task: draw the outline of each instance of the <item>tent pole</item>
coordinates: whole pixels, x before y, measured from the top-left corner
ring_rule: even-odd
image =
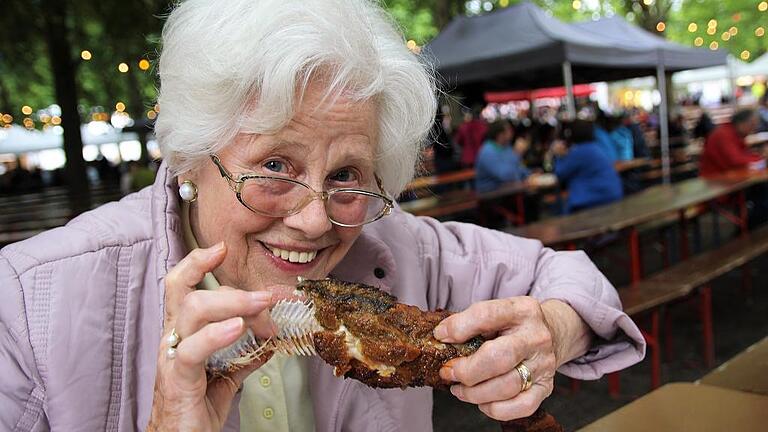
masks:
[[[669,146],[668,123],[669,116],[667,110],[667,94],[665,74],[665,68],[662,63],[657,66],[657,86],[661,99],[659,109],[660,140],[662,165],[663,184],[670,184],[670,167]]]
[[[572,69],[570,61],[566,60],[562,63],[563,78],[566,90],[566,102],[567,112],[569,119],[575,119],[576,117],[575,103],[573,86]]]

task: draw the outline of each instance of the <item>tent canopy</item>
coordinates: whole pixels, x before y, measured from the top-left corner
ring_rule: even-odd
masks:
[[[564,23],[550,16],[531,3],[526,2],[481,16],[456,18],[425,48],[436,62],[438,70],[449,86],[480,87],[484,90],[506,90],[536,88],[563,84],[563,61],[571,62],[574,83],[615,80],[655,74],[657,65],[661,62],[671,71],[716,65],[725,63],[726,54],[722,52],[684,47],[654,36],[618,18],[613,18],[575,25]]]
[[[750,63],[746,63],[729,56],[728,65],[716,66],[695,70],[689,70],[678,73],[673,76],[673,82],[676,84],[686,84],[695,82],[710,81],[714,81],[722,79],[730,79],[731,75],[734,77],[749,76],[768,76],[768,52]]]

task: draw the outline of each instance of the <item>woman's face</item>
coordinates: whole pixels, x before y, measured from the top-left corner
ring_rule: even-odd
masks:
[[[194,234],[201,247],[208,247],[224,240],[228,248],[228,254],[223,264],[214,273],[221,284],[252,291],[278,284],[295,284],[297,276],[314,279],[325,278],[345,255],[361,231],[361,227],[347,228],[334,225],[328,220],[323,200],[313,201],[296,214],[286,217],[267,217],[252,212],[240,203],[212,161],[179,180],[191,179],[198,185],[198,199],[192,204],[191,221]],[[324,93],[310,86],[293,118],[283,129],[272,135],[242,134],[219,154],[222,163],[235,177],[242,172],[293,178],[302,181],[318,191],[338,187],[352,187],[377,190],[374,174],[374,154],[377,141],[376,112],[373,102],[353,102],[341,96],[332,103],[320,101]]]

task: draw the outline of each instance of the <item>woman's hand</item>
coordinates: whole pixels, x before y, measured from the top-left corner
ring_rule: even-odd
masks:
[[[435,337],[443,342],[452,343],[461,343],[475,336],[496,337],[487,341],[471,356],[454,359],[446,363],[440,372],[441,378],[459,383],[451,387],[451,391],[458,399],[478,405],[480,410],[490,417],[503,421],[530,416],[552,392],[555,372],[560,365],[583,354],[589,347],[591,333],[588,327],[570,306],[558,300],[549,300],[541,304],[533,297],[515,297],[507,299],[485,301],[474,304],[466,310],[446,318],[434,331]],[[523,384],[520,374],[516,368],[522,361],[532,374],[532,386],[527,391],[521,391]]]
[[[268,358],[261,359],[227,377],[213,379],[208,381],[204,367],[208,357],[216,351],[233,343],[250,327],[258,337],[266,338],[275,334],[274,326],[267,312],[272,300],[272,293],[263,291],[250,292],[221,286],[217,291],[195,290],[195,286],[202,280],[206,272],[210,272],[222,263],[226,254],[226,247],[221,243],[207,249],[196,249],[184,258],[165,276],[165,308],[164,333],[159,352],[152,410],[148,431],[180,430],[220,431],[227,419],[233,398],[246,377],[265,362]],[[168,358],[168,338],[173,328],[180,338],[174,358]]]

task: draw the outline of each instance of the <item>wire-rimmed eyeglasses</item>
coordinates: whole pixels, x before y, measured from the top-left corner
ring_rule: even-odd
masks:
[[[235,176],[224,167],[217,155],[211,155],[211,159],[236,195],[238,200],[247,208],[255,213],[270,217],[286,217],[298,213],[310,203],[316,199],[324,200],[327,217],[333,224],[344,227],[357,227],[377,220],[389,214],[393,206],[393,200],[385,195],[379,178],[376,176],[377,185],[381,193],[355,188],[335,188],[323,191],[316,191],[310,186],[298,180],[277,176],[268,176],[252,173],[245,173]]]

